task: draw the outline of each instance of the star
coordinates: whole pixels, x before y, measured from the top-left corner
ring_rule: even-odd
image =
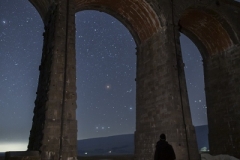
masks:
[[[132,89],[131,89],[127,91],[127,93],[131,93],[132,91]]]
[[[104,87],[108,90],[111,89],[111,85],[108,84]]]

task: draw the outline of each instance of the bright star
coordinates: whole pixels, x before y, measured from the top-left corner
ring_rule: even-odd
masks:
[[[111,85],[108,84],[104,87],[108,90],[111,89]]]

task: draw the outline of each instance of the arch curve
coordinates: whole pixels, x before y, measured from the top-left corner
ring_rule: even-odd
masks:
[[[108,13],[109,14],[116,18],[126,26],[133,36],[137,44],[139,44],[143,42],[153,35],[153,34],[157,32],[161,26],[160,23],[158,16],[153,9],[148,3],[143,0],[126,0],[122,1],[116,0],[75,0],[76,8],[76,12],[83,10],[96,10]]]
[[[186,9],[181,16],[179,21],[180,31],[181,32],[186,35],[195,42],[199,49],[202,54],[203,57],[210,56],[221,53],[226,51],[239,42],[238,41],[236,34],[233,30],[229,23],[220,15],[216,12],[216,11],[200,7],[192,7],[187,9]]]

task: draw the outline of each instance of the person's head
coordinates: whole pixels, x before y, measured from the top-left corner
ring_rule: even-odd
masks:
[[[160,140],[166,140],[166,136],[163,132],[160,136]]]

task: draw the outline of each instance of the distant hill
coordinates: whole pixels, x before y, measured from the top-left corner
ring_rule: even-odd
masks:
[[[132,154],[134,153],[134,134],[127,134],[125,135],[121,135],[106,137],[97,138],[82,140],[78,140],[78,155],[109,155],[109,154],[113,155]]]
[[[209,149],[208,133],[209,133],[208,129],[208,125],[204,125],[200,126],[195,126],[195,130],[197,138],[198,146],[199,151],[201,148],[206,147]]]
[[[83,155],[87,156],[98,155],[119,155],[130,154],[134,154],[134,134],[127,134],[125,135],[118,135],[114,136],[97,138],[82,140],[78,140],[78,155],[83,156]],[[202,126],[196,126],[195,128],[197,139],[198,145],[198,147],[199,151],[202,147],[206,147],[209,148],[208,141],[208,128],[207,124]]]

